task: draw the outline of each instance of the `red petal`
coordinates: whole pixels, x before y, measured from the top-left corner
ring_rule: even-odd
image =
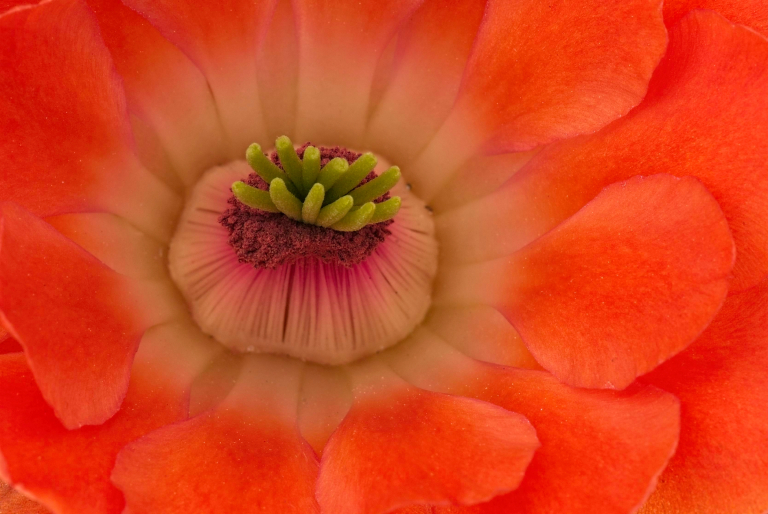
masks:
[[[498,307],[515,327],[538,362],[565,383],[579,387],[624,388],[640,374],[646,373],[693,341],[708,324],[724,301],[735,254],[727,223],[716,201],[696,179],[656,175],[636,178],[607,187],[585,207],[555,229],[508,258],[464,268],[448,275],[435,297],[441,302],[490,302]]]
[[[188,421],[166,427],[151,433],[126,447],[119,455],[112,479],[125,494],[127,505],[126,514],[156,514],[197,512],[209,514],[229,514],[242,511],[245,505],[253,513],[306,513],[319,512],[312,493],[318,469],[313,450],[301,439],[295,424],[295,416],[298,387],[298,374],[287,371],[292,364],[281,364],[275,359],[250,370],[250,378],[241,382],[223,404]],[[292,390],[292,403],[275,397],[275,390],[285,387]]]
[[[744,24],[768,36],[768,4],[763,0],[665,0],[663,9],[665,22],[668,26],[674,25],[690,11],[696,9],[706,9],[716,11],[734,23]]]
[[[368,119],[369,98],[377,63],[391,37],[423,0],[379,0],[375,1],[335,0],[331,6],[326,0],[297,0],[293,2],[299,39],[299,76],[297,132],[300,140],[327,141],[354,147],[361,145],[364,130]]]
[[[682,353],[664,364],[642,379],[675,394],[681,401],[681,434],[677,452],[662,475],[657,491],[652,495],[644,513],[689,512],[712,514],[731,512],[760,514],[768,510],[768,410],[768,380],[766,373],[768,364],[768,280],[757,286],[728,298],[722,310],[701,337]]]
[[[63,427],[41,395],[22,354],[0,356],[0,413],[0,464],[0,476],[22,485],[25,490],[59,514],[120,514],[124,505],[122,494],[110,483],[109,478],[117,453],[127,443],[154,429],[183,418],[187,411],[186,393],[189,383],[209,354],[194,347],[194,336],[187,335],[174,341],[164,330],[153,329],[146,337],[138,354],[127,395],[120,411],[101,426],[68,430]]]
[[[177,204],[170,192],[140,166],[131,152],[131,138],[120,81],[114,72],[109,54],[100,39],[97,25],[86,5],[77,0],[61,0],[26,9],[20,9],[0,17],[0,126],[0,152],[4,167],[0,179],[0,199],[15,201],[39,215],[82,210],[106,210],[123,215],[159,237],[166,237],[172,227],[158,227],[152,214],[161,214],[172,219],[171,213]],[[145,208],[135,209],[139,200]]]
[[[185,185],[192,184],[203,170],[226,159],[224,143],[211,90],[202,73],[181,51],[160,35],[150,23],[117,0],[87,0],[98,21],[104,42],[112,56],[115,67],[122,79],[130,111],[151,126],[173,166],[174,172],[178,172]]]
[[[657,477],[674,451],[679,429],[679,404],[673,396],[653,387],[633,387],[621,392],[574,389],[560,383],[547,373],[498,367],[486,365],[458,391],[495,404],[526,416],[534,426],[542,445],[535,455],[519,488],[476,509],[477,514],[501,514],[566,512],[570,514],[626,514],[641,504],[653,488]]]
[[[639,174],[669,173],[679,176],[697,176],[716,198],[728,220],[737,246],[737,260],[731,289],[743,289],[759,282],[768,272],[768,214],[768,180],[765,173],[768,151],[764,135],[768,133],[768,110],[764,107],[768,92],[768,41],[748,29],[733,26],[716,14],[698,12],[689,16],[670,33],[670,49],[654,75],[646,101],[628,116],[595,135],[555,145],[539,154],[497,194],[465,209],[459,209],[440,218],[439,226],[452,227],[451,238],[441,240],[443,254],[458,260],[480,260],[507,254],[554,227],[596,196],[605,185]]]
[[[130,368],[144,325],[137,317],[130,299],[130,284],[125,278],[112,271],[57,232],[53,228],[17,206],[6,203],[0,205],[2,235],[0,241],[0,282],[2,286],[0,301],[3,325],[22,346],[44,397],[53,407],[56,414],[68,428],[102,423],[117,411],[128,386]]]
[[[483,402],[419,390],[398,381],[394,384],[356,388],[353,407],[331,438],[324,452],[317,489],[318,500],[324,512],[339,514],[376,514],[413,503],[448,503],[471,504],[480,502],[517,487],[538,444],[534,431],[523,417]]]
[[[275,0],[254,1],[250,0],[229,0],[225,4],[184,0],[125,0],[125,4],[145,17],[172,43],[184,52],[202,71],[210,84],[220,116],[229,140],[232,153],[240,159],[248,144],[264,138],[264,129],[258,92],[257,73],[257,55],[275,4]]]

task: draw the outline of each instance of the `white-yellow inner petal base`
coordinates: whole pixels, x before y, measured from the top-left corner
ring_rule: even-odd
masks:
[[[227,209],[231,183],[245,178],[252,171],[245,161],[237,161],[207,171],[189,194],[169,250],[169,266],[172,276],[182,293],[195,320],[202,330],[230,349],[241,352],[263,352],[281,354],[325,365],[345,364],[393,345],[407,337],[424,318],[431,304],[432,285],[437,269],[438,252],[432,215],[423,202],[413,195],[401,181],[391,192],[402,198],[402,208],[389,228],[391,233],[364,262],[350,268],[313,259],[304,259],[272,269],[258,269],[249,264],[240,263],[228,240],[227,230],[218,222],[218,216]]]

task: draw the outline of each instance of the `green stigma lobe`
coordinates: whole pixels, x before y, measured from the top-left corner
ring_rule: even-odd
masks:
[[[278,178],[282,179],[286,184],[290,183],[289,189],[295,194],[299,194],[294,185],[290,181],[286,173],[282,170],[263,154],[260,145],[253,143],[248,148],[246,152],[246,159],[251,167],[267,184],[271,183],[273,179]]]
[[[353,206],[354,202],[351,196],[345,196],[322,208],[316,221],[316,224],[323,227],[329,227],[343,218],[350,210]]]
[[[296,152],[290,139],[285,136],[280,136],[276,141],[275,146],[283,168],[293,184],[304,194],[309,190],[304,188],[303,179],[303,165]]]
[[[359,184],[375,167],[377,163],[376,157],[370,153],[366,153],[356,160],[342,176],[338,180],[328,192],[325,200],[331,202],[345,195]]]
[[[398,167],[394,166],[384,173],[372,180],[354,189],[350,194],[352,196],[356,206],[361,205],[374,200],[387,192],[400,180],[401,174]]]
[[[282,167],[278,166],[263,153],[260,145],[255,143],[249,146],[246,152],[246,159],[251,167],[269,186],[268,192],[237,181],[231,186],[236,199],[250,207],[269,212],[280,212],[294,220],[340,231],[357,231],[369,224],[378,223],[392,219],[400,209],[401,202],[399,196],[380,203],[373,201],[387,193],[401,178],[400,169],[395,166],[365,184],[359,185],[377,165],[377,158],[371,153],[362,154],[351,166],[344,158],[333,158],[321,169],[321,151],[315,147],[307,146],[301,159],[289,138],[281,135],[274,144]]]
[[[364,227],[371,219],[375,211],[375,205],[373,202],[369,202],[360,207],[351,209],[346,216],[331,226],[334,230],[343,231],[356,231]]]
[[[277,208],[287,216],[297,221],[302,221],[302,202],[287,189],[286,184],[281,178],[276,178],[270,183],[269,192],[270,198]]]
[[[234,183],[232,186],[232,191],[237,199],[244,204],[250,207],[262,210],[268,212],[280,212],[280,211],[271,200],[269,192],[258,189],[239,181]]]
[[[370,224],[386,221],[393,218],[398,212],[401,206],[401,201],[400,197],[393,197],[385,201],[375,205],[375,211],[372,217],[369,221]]]
[[[303,170],[302,179],[305,190],[309,191],[316,182],[320,171],[320,165],[321,157],[320,152],[316,147],[310,146],[305,149],[303,157],[303,164],[302,162]]]
[[[349,166],[346,160],[341,158],[334,158],[326,164],[319,173],[318,182],[322,184],[326,190],[330,189],[339,178],[348,170]],[[332,203],[326,199],[326,203]]]
[[[314,224],[316,221],[321,210],[325,194],[325,189],[321,184],[315,183],[311,188],[304,201],[302,208],[302,219],[305,223]]]

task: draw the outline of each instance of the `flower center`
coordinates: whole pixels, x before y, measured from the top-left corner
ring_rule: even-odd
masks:
[[[315,147],[307,144],[295,149],[288,138],[281,137],[269,158],[258,145],[250,145],[244,160],[209,169],[191,191],[169,249],[169,269],[200,329],[234,351],[279,353],[326,365],[345,364],[393,345],[406,338],[423,319],[430,307],[432,282],[437,270],[437,248],[431,211],[401,181],[399,168],[382,166],[383,172],[376,171],[377,157],[338,147]]]
[[[313,147],[308,143],[294,151],[292,144],[289,149],[303,165],[303,171],[311,170],[306,185],[302,190],[293,181],[289,182],[298,196],[288,191],[283,178],[275,177],[269,185],[263,176],[269,177],[268,172],[258,172],[267,165],[279,167],[271,173],[285,171],[277,152],[271,152],[271,160],[261,159],[261,148],[254,144],[249,150],[249,161],[256,170],[243,182],[237,182],[232,186],[233,194],[228,201],[231,206],[222,215],[219,220],[229,233],[229,242],[241,262],[250,263],[255,267],[272,269],[305,258],[317,258],[324,262],[352,266],[363,262],[391,233],[387,228],[401,206],[401,197],[390,197],[389,191],[401,177],[398,167],[393,167],[379,177],[373,170],[374,158],[339,147]],[[328,198],[327,189],[333,194],[333,185],[342,175],[336,174],[335,169],[353,173],[363,157],[363,166],[359,166],[359,174],[368,172],[355,189],[335,200]],[[280,210],[271,199],[273,195],[287,212]],[[328,178],[326,173],[329,169],[335,176]]]

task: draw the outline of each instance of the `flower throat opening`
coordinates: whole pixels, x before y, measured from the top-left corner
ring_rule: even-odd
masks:
[[[378,161],[372,154],[363,154],[339,147],[314,147],[308,142],[295,150],[288,137],[278,138],[277,145],[284,151],[273,151],[267,160],[258,144],[250,145],[246,157],[254,171],[243,181],[235,182],[232,187],[233,194],[228,200],[230,206],[218,220],[228,231],[230,244],[241,262],[260,268],[274,269],[301,259],[312,258],[349,267],[363,262],[391,233],[387,228],[401,207],[401,197],[391,197],[389,190],[400,180],[400,170],[395,165],[379,176],[373,169]],[[292,180],[285,169],[294,170]]]
[[[372,153],[360,153],[340,147],[315,147],[307,143],[296,149],[286,136],[276,141],[276,150],[266,156],[257,144],[249,146],[245,159],[209,169],[191,190],[168,252],[171,276],[185,298],[193,318],[202,330],[233,351],[278,353],[325,365],[345,364],[388,347],[406,338],[423,319],[430,307],[432,284],[437,268],[437,247],[431,210],[401,181],[398,167],[375,169],[378,159]]]

